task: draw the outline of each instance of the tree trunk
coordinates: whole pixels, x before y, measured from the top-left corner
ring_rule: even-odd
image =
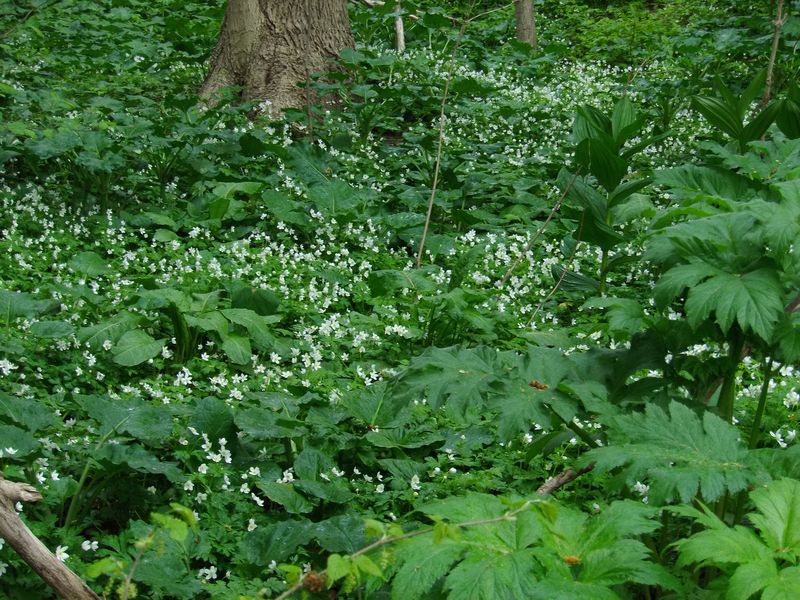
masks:
[[[535,49],[538,45],[535,16],[534,11],[533,0],[515,0],[516,30],[516,36],[519,41],[529,44]]]
[[[354,46],[345,0],[229,0],[217,45],[211,57],[210,69],[200,90],[200,96],[212,102],[223,86],[241,86],[243,100],[262,99],[268,103],[264,108],[275,114],[288,107],[300,107],[310,101],[309,91],[297,86],[302,82],[308,82],[311,74],[330,70],[330,62],[345,48]]]
[[[0,535],[44,581],[52,587],[60,597],[66,600],[101,600],[95,593],[63,563],[56,558],[28,528],[19,517],[14,506],[18,502],[35,502],[41,499],[41,495],[31,486],[22,483],[6,481],[0,472]]]

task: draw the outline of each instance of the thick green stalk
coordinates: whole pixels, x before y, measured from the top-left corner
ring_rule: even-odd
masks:
[[[750,449],[754,449],[758,442],[761,427],[761,423],[765,410],[766,403],[769,390],[769,385],[772,378],[772,371],[773,363],[772,358],[765,358],[763,365],[763,382],[760,391],[758,403],[756,411],[750,432],[748,447]]]
[[[721,417],[730,423],[733,419],[735,394],[736,390],[736,377],[741,358],[742,351],[744,344],[744,337],[740,330],[732,333],[729,339],[729,354],[727,367],[719,397],[718,403],[718,407]]]

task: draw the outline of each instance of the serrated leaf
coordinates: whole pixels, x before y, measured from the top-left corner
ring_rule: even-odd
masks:
[[[785,553],[800,557],[800,481],[789,479],[782,479],[769,483],[767,487],[757,489],[751,493],[751,498],[758,512],[749,515],[750,519],[758,530],[761,536],[773,551],[777,553]]]
[[[739,440],[739,432],[731,425],[709,412],[704,413],[702,419],[688,407],[677,402],[670,402],[668,414],[656,405],[648,405],[644,413],[617,416],[610,419],[609,446],[588,451],[585,461],[596,461],[595,472],[606,472],[621,466],[630,485],[637,481],[647,481],[651,487],[650,493],[651,501],[668,501],[678,497],[684,502],[690,502],[699,491],[707,502],[715,501],[725,492],[734,493],[743,490],[754,476],[745,463],[748,451]]]
[[[469,555],[450,572],[445,581],[445,588],[449,593],[449,598],[453,600],[509,600],[532,597],[532,590],[537,578],[533,568],[534,563],[533,556],[529,550],[507,554],[483,555],[477,552]]]
[[[424,597],[438,580],[448,573],[452,564],[456,562],[464,552],[464,546],[446,540],[438,544],[434,544],[425,537],[416,537],[398,545],[396,552],[397,559],[400,565],[392,584],[392,600],[417,600]]]
[[[735,320],[742,329],[752,331],[768,343],[772,343],[772,333],[783,312],[781,284],[773,270],[765,268],[739,275],[727,273],[716,275],[690,289],[685,306],[688,322],[693,328],[697,328],[713,312],[720,327],[726,335]]]

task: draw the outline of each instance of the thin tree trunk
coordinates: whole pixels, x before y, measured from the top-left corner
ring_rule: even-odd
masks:
[[[519,41],[526,43],[537,49],[538,45],[534,7],[533,0],[515,0],[516,32],[516,36]]]
[[[395,17],[396,50],[399,52],[404,52],[406,47],[405,43],[404,24],[402,16],[399,15]],[[402,9],[402,3],[398,1],[394,10],[399,13]]]
[[[778,0],[777,7],[777,13],[773,22],[774,26],[773,36],[771,50],[767,68],[765,87],[764,94],[761,101],[762,106],[766,106],[769,102],[771,98],[771,93],[774,81],[774,69],[777,56],[782,28],[786,21],[788,15],[784,15],[784,0]]]
[[[63,563],[56,558],[40,540],[36,538],[20,518],[15,509],[16,502],[36,502],[42,498],[36,489],[29,485],[5,480],[0,473],[0,535],[41,578],[64,600],[101,600],[95,593]]]
[[[217,45],[212,55],[210,69],[200,91],[201,97],[213,101],[222,87],[234,85],[242,87],[243,100],[262,99],[266,101],[264,108],[275,114],[288,107],[299,107],[306,103],[306,94],[297,84],[308,80],[308,74],[329,71],[332,62],[344,48],[353,46],[345,0],[229,0]]]

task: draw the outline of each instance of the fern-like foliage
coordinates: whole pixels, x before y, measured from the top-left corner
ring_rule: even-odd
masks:
[[[739,439],[739,431],[709,411],[700,416],[684,404],[671,402],[667,412],[655,405],[649,405],[644,412],[611,417],[608,432],[610,445],[590,451],[585,457],[585,463],[596,462],[596,472],[606,472],[622,467],[622,476],[629,486],[640,480],[650,485],[649,499],[656,503],[678,499],[685,503],[691,501],[699,492],[706,501],[712,502],[727,492],[734,493],[745,489],[755,476],[747,464],[748,451]]]
[[[774,481],[752,493],[750,497],[758,510],[748,516],[756,531],[742,526],[729,527],[704,506],[702,511],[692,507],[680,507],[675,509],[678,513],[695,518],[698,523],[704,525],[706,529],[676,544],[680,552],[679,567],[695,564],[720,568],[727,587],[725,598],[729,600],[746,600],[761,592],[761,599],[778,600],[792,600],[798,597],[800,585],[800,482],[789,478]]]

